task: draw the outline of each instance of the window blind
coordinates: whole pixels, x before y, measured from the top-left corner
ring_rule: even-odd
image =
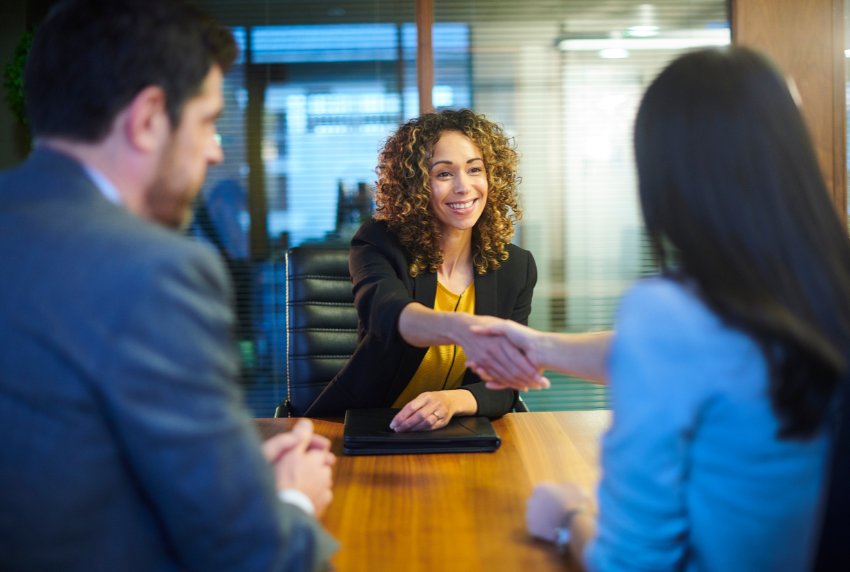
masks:
[[[535,0],[519,2],[472,0],[435,0],[435,22],[462,22],[470,25],[473,109],[504,125],[515,136],[521,155],[523,215],[517,243],[534,254],[539,272],[530,325],[540,330],[568,332],[598,331],[612,328],[619,297],[637,278],[656,272],[640,217],[632,145],[632,130],[636,110],[645,88],[667,63],[686,50],[709,45],[727,45],[730,40],[726,4],[723,0],[645,2],[621,0]],[[607,407],[607,389],[548,371],[553,389],[522,395],[533,411]]]
[[[469,107],[502,124],[516,140],[521,156],[523,218],[514,241],[534,254],[540,272],[529,325],[542,330],[570,332],[597,331],[612,327],[618,298],[635,279],[655,271],[639,214],[631,141],[634,113],[646,86],[666,64],[687,49],[730,43],[726,0],[665,0],[652,3],[623,0],[434,0],[434,105],[438,108]],[[271,416],[275,405],[285,397],[284,272],[282,254],[287,247],[303,244],[345,244],[369,212],[378,148],[399,123],[417,114],[415,1],[264,1],[204,0],[197,3],[234,30],[244,54],[225,80],[225,111],[218,125],[226,162],[209,170],[192,233],[222,250],[236,279],[240,319],[239,346],[245,366],[242,380],[249,404],[258,416]],[[533,411],[607,407],[605,388],[551,373],[553,389],[524,395]]]

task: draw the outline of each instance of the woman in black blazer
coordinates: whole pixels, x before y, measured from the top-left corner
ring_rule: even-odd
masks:
[[[486,361],[493,369],[493,377],[532,387],[549,385],[527,358],[504,338],[486,338],[470,332],[473,325],[487,325],[489,315],[527,324],[537,274],[532,254],[509,243],[521,211],[517,202],[517,154],[501,127],[468,110],[447,110],[410,120],[388,139],[379,157],[375,218],[363,224],[351,242],[350,268],[359,320],[358,347],[350,360],[305,414],[311,417],[336,416],[351,408],[402,407],[390,426],[397,431],[443,428],[454,415],[499,416],[513,409],[518,395],[512,390],[489,390],[478,376],[465,368],[465,360]]]

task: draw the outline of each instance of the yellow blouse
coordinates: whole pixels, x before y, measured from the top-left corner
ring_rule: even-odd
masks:
[[[393,408],[401,408],[411,401],[423,392],[455,389],[460,387],[466,368],[465,364],[466,360],[463,349],[456,345],[430,347],[413,377],[403,392],[393,404]],[[473,281],[462,294],[458,295],[450,291],[438,281],[434,309],[438,311],[461,312],[475,314],[475,289]]]

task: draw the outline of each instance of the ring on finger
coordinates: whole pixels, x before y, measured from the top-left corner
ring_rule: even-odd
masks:
[[[439,420],[440,420],[443,418],[435,411],[431,413]]]

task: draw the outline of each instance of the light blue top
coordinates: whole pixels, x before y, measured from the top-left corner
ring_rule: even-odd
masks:
[[[808,568],[828,441],[823,435],[807,442],[777,440],[779,424],[768,399],[767,365],[753,339],[727,326],[690,291],[672,280],[656,278],[641,282],[628,292],[621,304],[609,364],[613,425],[602,441],[602,479],[598,492],[600,515],[597,538],[585,554],[590,571],[640,570],[759,571],[799,571]]]

